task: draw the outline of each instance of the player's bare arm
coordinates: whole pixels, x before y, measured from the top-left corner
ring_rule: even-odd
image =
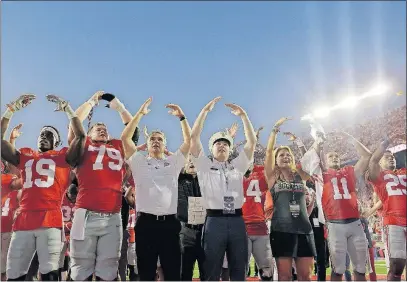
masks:
[[[290,132],[285,132],[283,133],[289,140],[289,141],[293,142],[298,148],[300,152],[301,158],[307,151],[307,150],[304,144],[301,139],[294,134]]]
[[[281,125],[285,123],[286,121],[290,119],[291,118],[283,117],[276,122],[270,134],[267,145],[266,149],[265,166],[264,164],[265,170],[264,169],[265,172],[266,180],[271,188],[271,183],[274,176],[275,168],[276,157],[275,154],[274,149],[276,142],[277,135],[280,130]]]
[[[137,147],[134,142],[133,143],[132,137],[142,117],[152,111],[148,108],[152,101],[152,99],[150,96],[143,104],[138,111],[126,126],[123,131],[121,135],[121,138],[123,145],[125,155],[125,159],[129,158],[137,151]]]
[[[212,100],[202,109],[195,122],[192,128],[191,133],[191,145],[190,150],[191,154],[195,157],[198,157],[200,152],[202,151],[202,144],[200,138],[207,115],[210,111],[212,111],[215,105],[221,98],[222,97],[217,97]]]
[[[257,140],[255,132],[252,123],[251,123],[245,110],[244,110],[239,106],[235,104],[225,104],[225,106],[229,107],[234,115],[239,116],[242,120],[243,125],[244,129],[245,137],[247,141],[245,145],[244,144],[244,149],[245,153],[248,158],[248,159],[252,159],[254,154],[254,151]]]
[[[99,101],[104,93],[106,92],[102,91],[98,91],[94,94],[93,94],[91,98],[79,107],[78,108],[75,112],[75,113],[77,117],[80,121],[82,123],[88,116],[94,106],[98,105]],[[73,130],[70,125],[68,135],[68,144],[70,144],[74,138],[75,136]]]
[[[180,119],[183,137],[183,141],[184,141],[179,148],[182,153],[186,158],[188,154],[190,149],[191,131],[191,129],[189,124],[182,109],[177,105],[173,104],[170,104],[166,105],[166,108],[171,109],[167,112],[172,115],[177,117]]]
[[[369,161],[368,167],[369,175],[369,180],[372,181],[376,181],[380,174],[381,168],[379,163],[381,159],[386,151],[390,143],[390,140],[386,137],[379,145],[375,151],[373,153]]]
[[[54,111],[61,111],[65,112],[70,122],[70,128],[72,129],[74,136],[73,140],[71,142],[67,151],[66,158],[67,163],[73,167],[76,167],[79,163],[84,151],[85,144],[86,138],[86,134],[81,121],[76,115],[69,103],[63,99],[57,96],[53,95],[47,95],[47,100],[54,103],[58,106]]]
[[[360,158],[357,162],[354,167],[355,175],[357,179],[363,176],[368,168],[370,157],[371,159],[371,152],[364,145],[351,135],[347,133],[343,133],[350,138],[360,156]]]
[[[11,119],[14,113],[24,108],[30,104],[36,97],[35,95],[31,94],[22,95],[14,101],[7,105],[7,109],[3,115],[1,119],[1,155],[4,160],[15,166],[19,165],[20,159],[20,155],[18,151],[12,144],[4,139],[5,133],[7,130]]]

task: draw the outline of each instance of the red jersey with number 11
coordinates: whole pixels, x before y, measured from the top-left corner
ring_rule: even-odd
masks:
[[[330,169],[323,173],[323,179],[324,183],[322,197],[322,205],[324,214],[327,220],[340,220],[351,219],[360,217],[358,207],[356,189],[356,180],[353,166],[347,166],[338,170]]]
[[[122,204],[122,184],[125,173],[124,161],[123,158],[124,154],[121,140],[114,139],[106,143],[98,142],[94,142],[87,136],[82,164],[77,167],[78,191],[76,202],[76,208],[82,208],[96,212],[115,213],[119,212]]]

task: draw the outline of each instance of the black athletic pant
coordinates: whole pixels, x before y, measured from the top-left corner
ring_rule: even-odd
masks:
[[[317,277],[318,281],[326,281],[326,241],[324,237],[324,225],[320,223],[318,227],[313,227],[314,234],[314,238],[316,249],[317,255],[316,259],[317,267]]]
[[[179,235],[181,227],[180,222],[176,219],[175,215],[163,216],[159,216],[143,213],[139,213],[135,227],[136,239],[137,261],[138,271],[141,281],[155,281],[158,257],[160,257],[160,261],[163,271],[165,281],[179,281],[181,278],[181,258],[180,237]]]

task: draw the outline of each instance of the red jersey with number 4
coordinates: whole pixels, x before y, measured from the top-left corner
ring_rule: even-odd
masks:
[[[64,227],[65,236],[67,241],[69,241],[70,235],[70,231],[72,226],[72,222],[74,214],[75,208],[75,203],[72,203],[67,197],[65,193],[61,207],[62,215],[63,215]]]
[[[371,181],[375,188],[375,191],[383,204],[383,224],[388,225],[407,226],[407,207],[407,195],[406,184],[407,180],[406,171],[406,167],[398,170],[393,171],[389,170],[381,171],[380,175],[377,177],[376,181]]]
[[[11,191],[11,184],[17,177],[16,175],[12,174],[6,174],[2,173],[1,176],[1,200],[3,204],[4,200],[8,197],[8,195]]]
[[[267,227],[265,220],[264,203],[265,203],[266,193],[268,189],[264,174],[264,166],[254,166],[253,170],[248,178],[244,177],[243,181],[244,195],[245,199],[244,203],[242,207],[243,217],[245,222],[248,235],[257,235],[259,236],[268,234]]]
[[[360,217],[358,207],[356,189],[356,180],[353,166],[347,166],[338,170],[330,169],[323,173],[323,179],[324,183],[322,197],[322,205],[324,214],[327,220],[340,220],[351,219]]]
[[[16,190],[8,193],[4,198],[2,197],[1,208],[1,233],[12,232],[13,219],[14,213],[18,206],[17,198],[18,190]]]
[[[82,164],[77,169],[76,173],[79,185],[78,190],[78,194],[76,202],[76,207],[98,212],[115,213],[120,211],[122,200],[122,183],[125,173],[124,161],[123,158],[124,154],[121,140],[112,140],[107,143],[103,143],[93,142],[88,136],[85,146],[85,151]]]
[[[129,218],[127,227],[129,234],[128,244],[129,243],[135,243],[135,229],[134,231],[136,216],[135,211],[132,207],[129,211]]]
[[[20,149],[20,162],[18,167],[22,172],[23,186],[20,203],[20,211],[14,223],[13,230],[32,230],[40,228],[62,228],[62,214],[60,209],[63,196],[69,184],[70,167],[66,161],[67,148],[65,147],[59,151],[51,150],[43,153],[27,148]]]

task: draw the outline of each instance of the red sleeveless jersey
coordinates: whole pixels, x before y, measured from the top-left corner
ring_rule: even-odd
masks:
[[[20,212],[16,218],[13,228],[13,230],[32,230],[40,228],[62,228],[62,221],[61,204],[63,196],[69,184],[70,167],[66,161],[67,148],[65,147],[59,151],[51,150],[43,153],[27,148],[20,149],[20,162],[18,167],[22,172],[23,186],[19,208]]]
[[[264,166],[255,166],[253,170],[248,178],[244,177],[243,182],[244,195],[245,199],[244,203],[242,207],[243,216],[247,229],[248,235],[267,235],[267,228],[264,209],[264,205],[268,188],[265,178],[264,173]]]
[[[75,210],[75,203],[72,203],[67,197],[65,193],[61,207],[62,214],[63,218],[64,225],[64,229],[66,240],[69,241],[70,237],[70,231],[72,226],[72,222]]]
[[[124,154],[121,140],[112,140],[107,143],[94,142],[88,137],[86,141],[82,165],[77,167],[76,173],[79,185],[78,188],[78,195],[76,201],[76,207],[98,212],[115,213],[120,211],[122,200],[122,184],[125,173],[124,160],[123,158]]]
[[[360,217],[358,207],[356,189],[356,180],[353,166],[347,166],[338,170],[330,169],[323,173],[323,179],[324,183],[322,197],[322,205],[324,214],[327,220],[342,220]]]
[[[407,196],[406,183],[407,179],[406,172],[406,167],[398,170],[393,171],[389,170],[382,171],[376,180],[371,182],[374,186],[375,191],[382,202],[383,206],[383,225],[396,225],[406,227],[407,225],[407,207]]]
[[[17,197],[17,195],[18,191],[16,190],[8,193],[4,198],[2,196],[1,209],[1,233],[10,232],[12,231],[13,219],[14,213],[18,206]]]

